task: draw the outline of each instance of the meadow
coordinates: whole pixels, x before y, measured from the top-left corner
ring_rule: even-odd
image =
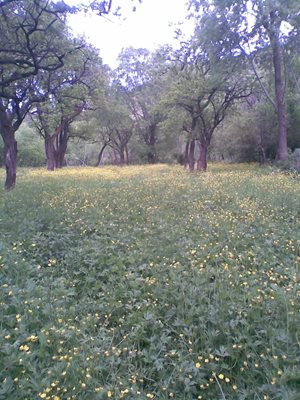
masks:
[[[19,169],[16,190],[6,193],[0,188],[0,400],[91,400],[95,399],[260,400],[300,400],[300,327],[299,304],[300,224],[300,178],[251,165],[234,165],[216,164],[209,167],[209,172],[202,175],[187,174],[181,167],[163,165],[127,167],[73,168],[50,172],[40,169]]]

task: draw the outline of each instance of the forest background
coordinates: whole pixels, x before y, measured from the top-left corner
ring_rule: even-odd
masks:
[[[41,166],[46,164],[49,171],[68,165],[136,164],[161,162],[183,164],[191,170],[206,171],[208,161],[250,162],[258,161],[264,164],[277,160],[282,167],[298,169],[296,150],[300,147],[300,99],[299,12],[297,1],[289,0],[283,1],[188,1],[185,12],[196,27],[191,37],[186,39],[178,27],[174,46],[166,45],[153,50],[126,48],[120,53],[117,67],[113,69],[103,63],[98,51],[82,37],[75,37],[67,24],[68,15],[84,11],[104,15],[122,13],[115,1],[93,1],[78,8],[56,1],[7,1],[0,2],[1,35],[2,39],[0,58],[1,69],[0,94],[1,163],[6,167],[5,187],[9,190],[15,186],[17,162],[19,166]],[[131,2],[133,8],[139,7],[138,3]]]

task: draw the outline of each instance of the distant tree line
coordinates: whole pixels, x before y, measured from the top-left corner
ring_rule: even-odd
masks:
[[[60,1],[32,0],[0,0],[0,131],[2,138],[2,162],[6,170],[5,189],[10,190],[15,186],[18,159],[20,165],[46,165],[50,171],[71,164],[90,165],[169,162],[180,162],[191,171],[207,171],[207,160],[221,160],[239,162],[259,161],[263,163],[274,160],[288,162],[290,152],[300,147],[300,16],[298,0],[289,0],[282,2],[263,0],[191,0],[188,5],[189,17],[195,24],[194,34],[186,40],[178,30],[178,46],[164,46],[152,52],[145,49],[125,48],[119,56],[119,66],[114,71],[104,65],[97,51],[82,39],[71,35],[66,24],[67,14],[80,11]],[[94,1],[88,5],[99,15],[112,12],[112,1]]]

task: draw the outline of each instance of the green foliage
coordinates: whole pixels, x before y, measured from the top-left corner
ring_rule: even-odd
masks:
[[[277,157],[281,160],[285,160],[288,156],[287,130],[286,117],[285,80],[283,72],[284,68],[284,47],[289,48],[289,53],[296,53],[299,45],[299,34],[298,30],[299,16],[299,2],[294,0],[280,1],[252,0],[248,1],[240,0],[231,0],[227,1],[219,0],[190,0],[190,5],[194,10],[200,25],[203,30],[203,36],[209,47],[208,52],[213,53],[217,61],[227,56],[234,57],[240,56],[248,61],[255,76],[261,87],[262,91],[277,112],[278,126]],[[267,90],[264,77],[261,72],[268,76],[272,76],[273,84],[273,90]],[[262,71],[257,71],[259,65]],[[271,62],[273,68],[269,67]],[[293,57],[289,56],[289,61]]]
[[[224,160],[232,162],[250,162],[257,161],[262,162],[274,159],[276,155],[276,133],[277,125],[274,110],[268,103],[263,101],[251,106],[243,104],[235,108],[234,112],[227,118],[218,131],[213,141],[211,152],[211,159],[216,160]],[[265,157],[263,161],[263,153]]]
[[[26,147],[21,147],[21,148],[18,153],[18,165],[21,167],[37,167],[44,166],[45,164],[45,158],[44,154],[41,150],[40,146],[37,146],[35,143],[31,145]]]
[[[137,49],[129,48],[122,51],[119,57],[120,64],[116,72],[116,81],[122,89],[123,95],[129,107],[131,115],[135,122],[136,132],[141,143],[139,147],[144,149],[138,154],[138,158],[143,161],[151,163],[155,163],[160,159],[158,154],[157,143],[164,141],[164,132],[159,130],[158,126],[163,121],[164,117],[159,101],[163,93],[164,73],[166,69],[166,59],[162,57],[159,50],[152,53],[145,49]]]
[[[247,165],[235,166],[216,164],[209,173],[200,176],[188,175],[181,168],[162,165],[143,167],[65,169],[52,173],[42,170],[21,169],[19,183],[14,192],[1,193],[0,200],[0,275],[1,279],[0,302],[0,398],[7,400],[42,399],[163,399],[240,399],[297,400],[299,396],[299,271],[300,249],[299,178]]]
[[[45,154],[43,141],[37,137],[37,134],[34,129],[25,123],[19,129],[16,134],[16,139],[18,142],[18,165],[21,167],[39,167],[45,165]]]
[[[36,83],[33,79],[40,71],[44,74],[57,69],[63,65],[64,52],[63,43],[66,36],[65,25],[64,10],[56,8],[55,2],[42,0],[38,1],[33,0],[10,1],[3,5],[0,10],[1,34],[2,39],[0,60],[2,67],[1,71],[0,90],[1,97],[6,99],[20,97],[20,86],[24,91],[24,87],[28,86],[28,80],[32,79],[31,83],[32,87],[28,90],[27,97],[38,94],[38,89],[32,86]]]
[[[18,142],[18,165],[21,167],[40,167],[45,165],[45,158],[44,145],[42,140],[37,137],[36,131],[25,122],[19,129],[16,134],[16,139]],[[4,162],[3,157],[4,151],[4,147],[2,139],[0,141],[0,164],[2,165]]]
[[[294,95],[291,89],[289,92],[290,96],[287,103],[288,107],[287,109],[289,117],[288,136],[288,138],[289,148],[293,150],[296,148],[300,148],[300,91],[295,94]]]

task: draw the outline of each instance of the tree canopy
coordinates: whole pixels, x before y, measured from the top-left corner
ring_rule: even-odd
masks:
[[[72,137],[79,137],[79,143],[98,146],[90,158],[97,165],[107,162],[122,164],[132,162],[180,161],[192,171],[197,167],[197,171],[206,171],[208,159],[234,157],[240,160],[262,160],[275,159],[288,163],[290,151],[300,146],[299,129],[300,93],[299,12],[296,0],[283,2],[267,0],[189,0],[190,17],[195,21],[195,29],[190,38],[184,38],[177,30],[177,42],[174,46],[164,46],[153,50],[128,48],[122,50],[118,60],[119,65],[114,71],[103,64],[97,50],[81,38],[74,37],[67,27],[67,14],[87,9],[99,15],[119,12],[120,2],[110,0],[85,2],[72,8],[62,1],[34,0],[9,0],[0,2],[0,129],[3,140],[3,162],[6,168],[6,190],[13,189],[16,180],[17,152],[16,132],[24,121],[39,133],[45,140],[45,153],[49,170],[65,165],[69,146],[74,149]],[[256,127],[252,130],[246,119],[252,118]],[[222,148],[222,137],[227,139]],[[30,113],[33,122],[27,121]],[[134,8],[138,1],[131,3]]]

